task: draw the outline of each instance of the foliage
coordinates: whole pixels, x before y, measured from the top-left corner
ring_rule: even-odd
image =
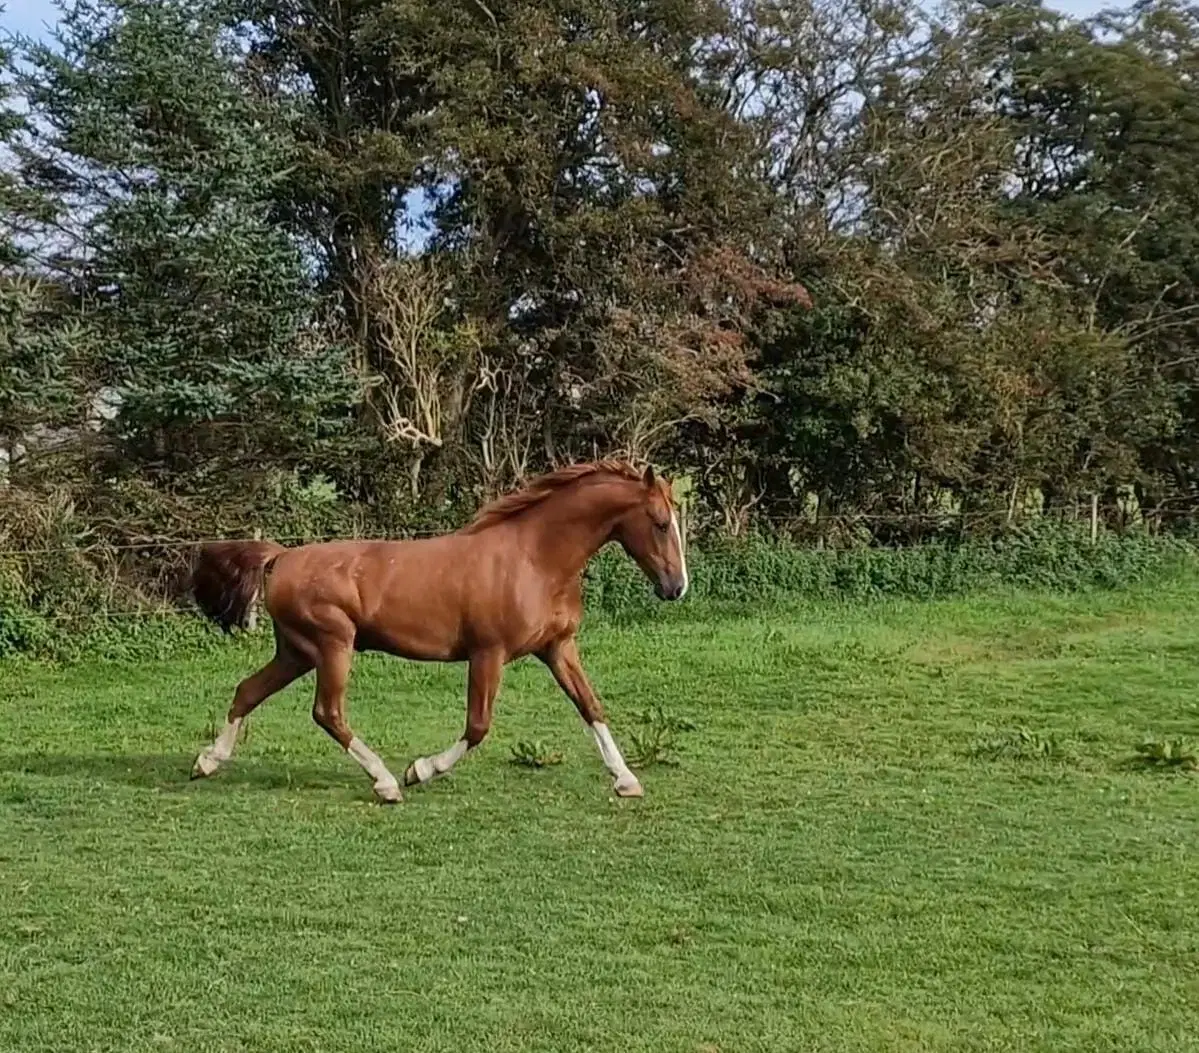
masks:
[[[867,548],[819,551],[782,541],[756,537],[690,549],[688,563],[692,589],[684,603],[760,604],[791,598],[864,602],[885,597],[938,598],[996,589],[1045,588],[1063,591],[1120,587],[1161,576],[1196,559],[1193,548],[1186,542],[1137,536],[1104,536],[1093,547],[1080,529],[1046,524],[1010,532],[991,541],[939,542],[899,549]],[[603,551],[587,570],[585,600],[590,610],[617,616],[639,616],[656,609],[657,603],[638,569],[621,554],[611,549]]]
[[[0,32],[0,155],[6,163],[0,164],[0,274],[8,281],[26,262],[30,246],[26,239],[32,225],[47,218],[46,202],[36,190],[28,185],[11,163],[10,153],[30,128],[29,119],[16,85],[15,68],[18,51],[6,34]],[[0,19],[6,10],[0,5]]]
[[[643,768],[655,765],[676,765],[680,762],[679,753],[679,737],[685,733],[695,731],[697,726],[694,721],[675,715],[662,706],[658,705],[634,716],[635,726],[629,730],[629,761],[634,767]]]
[[[1135,766],[1161,770],[1171,770],[1183,772],[1199,772],[1199,749],[1193,743],[1181,738],[1147,738],[1137,745],[1134,758],[1131,763]]]
[[[975,740],[967,750],[967,755],[974,758],[993,760],[1042,761],[1068,761],[1074,758],[1075,752],[1072,747],[1065,743],[1057,735],[1035,732],[1022,726],[995,734],[982,736]]]
[[[942,542],[897,549],[816,550],[761,536],[691,548],[688,555],[691,589],[681,604],[663,606],[636,565],[614,547],[605,548],[585,571],[584,602],[590,616],[618,621],[668,618],[725,608],[760,609],[771,604],[802,602],[867,602],[888,599],[931,599],[1014,590],[1050,590],[1060,594],[1097,589],[1120,589],[1167,578],[1197,564],[1192,543],[1163,537],[1103,535],[1095,546],[1077,529],[1044,527],[1014,532],[990,541]],[[0,556],[0,605],[9,651],[67,659],[89,654],[168,653],[171,646],[209,648],[216,638],[196,619],[169,615],[157,597],[165,593],[181,594],[190,559],[189,547],[145,545],[127,550],[87,541],[75,509],[61,505],[54,516],[29,524],[29,554]],[[305,522],[293,504],[288,523]],[[0,549],[18,540],[0,532]],[[297,543],[313,536],[300,531]]]
[[[52,626],[49,620],[32,610],[29,597],[20,579],[11,567],[0,566],[0,659],[23,653],[36,654],[45,653],[52,645]]]
[[[0,446],[11,461],[20,459],[24,438],[32,443],[65,424],[78,423],[79,396],[77,379],[73,376],[71,356],[77,332],[57,322],[57,315],[66,307],[60,290],[51,284],[0,268]]]
[[[1123,527],[1129,501],[1148,530],[1185,532],[1198,494],[1199,192],[1198,13],[1175,0],[1154,0],[1083,22],[1036,4],[789,2],[536,0],[448,7],[425,0],[135,2],[67,0],[55,42],[3,41],[0,62],[0,426],[5,480],[20,507],[67,498],[83,528],[108,545],[215,532],[382,533],[453,526],[486,498],[555,463],[616,452],[654,459],[694,484],[689,520],[706,544],[776,532],[836,548],[938,541],[938,555],[912,557],[963,576],[954,532],[982,540],[1032,517],[1068,518],[1098,494],[1109,526]],[[870,556],[840,554],[828,562],[849,592],[888,591]],[[166,598],[174,564],[149,591]]]
[[[561,752],[553,749],[543,741],[539,740],[522,740],[515,743],[511,748],[511,758],[514,764],[525,767],[537,769],[556,766],[562,763],[563,757]]]
[[[1150,430],[1139,442],[1145,487],[1191,486],[1186,465],[1193,462],[1196,305],[1197,188],[1191,174],[1199,142],[1199,104],[1191,85],[1199,63],[1199,12],[1193,6],[1166,0],[1104,15],[1085,28],[1054,20],[1032,7],[997,16],[992,46],[1006,51],[999,65],[1012,89],[1003,102],[1019,128],[1025,145],[1020,190],[1015,203],[1053,235],[1068,238],[1073,249],[1063,257],[1063,277],[1097,328],[1120,335],[1135,352],[1141,367],[1104,401],[1109,415],[1119,414],[1118,406],[1152,391],[1156,405],[1146,408]]]
[[[68,6],[58,27],[58,47],[30,46],[19,83],[41,125],[17,145],[26,182],[57,200],[59,212],[82,224],[68,248],[71,278],[88,307],[90,378],[114,387],[119,409],[107,429],[117,444],[106,459],[110,473],[168,474],[191,490],[219,488],[229,483],[226,474],[264,460],[285,465],[301,464],[345,410],[353,389],[347,365],[335,346],[314,343],[315,302],[299,248],[270,218],[271,190],[292,164],[294,150],[277,109],[247,92],[237,70],[241,47],[225,26],[228,12],[218,5],[110,3]]]

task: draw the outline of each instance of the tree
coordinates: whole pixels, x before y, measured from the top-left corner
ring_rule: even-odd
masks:
[[[379,393],[396,391],[391,314],[407,310],[393,281],[387,302],[378,291],[394,268],[405,204],[421,191],[428,202],[432,236],[426,254],[444,283],[445,302],[427,342],[445,353],[424,363],[426,387],[436,375],[441,413],[436,428],[391,429],[401,456],[418,469],[439,458],[448,471],[493,487],[543,463],[617,446],[647,452],[675,419],[700,411],[713,393],[745,380],[744,355],[722,298],[704,297],[717,267],[729,277],[770,266],[763,194],[753,180],[748,141],[720,104],[702,54],[705,42],[723,30],[725,13],[717,4],[645,3],[613,7],[595,0],[452,6],[406,0],[360,0],[330,9],[304,1],[278,0],[257,9],[256,67],[265,86],[294,93],[303,161],[280,197],[279,214],[317,250]],[[402,401],[382,415],[415,421],[418,407]]]
[[[30,230],[48,217],[45,199],[25,185],[14,170],[14,149],[29,129],[27,117],[15,104],[13,55],[8,44],[0,40],[0,153],[5,161],[0,168],[0,449],[6,481],[10,461],[35,429],[60,425],[75,406],[76,382],[69,369],[70,342],[64,329],[55,325],[55,313],[61,308],[62,290],[46,278],[30,270],[28,256]]]
[[[1199,483],[1194,467],[1199,450],[1199,404],[1195,397],[1199,363],[1192,350],[1199,336],[1199,192],[1194,176],[1199,157],[1199,104],[1193,83],[1199,71],[1199,9],[1173,0],[1151,0],[1078,26],[1025,10],[996,18],[995,46],[1011,57],[999,67],[1007,71],[1004,106],[1022,130],[1024,153],[1017,204],[1069,246],[1064,273],[1094,328],[1118,334],[1134,351],[1139,367],[1105,407],[1109,417],[1135,413],[1145,426],[1138,483],[1160,496],[1173,489],[1191,493]],[[1138,392],[1157,391],[1164,406],[1133,408]]]
[[[10,113],[5,128],[18,166],[1,187],[21,276],[53,277],[55,311],[26,306],[4,314],[25,380],[7,415],[28,424],[48,415],[49,377],[122,388],[111,475],[204,498],[261,470],[277,479],[327,464],[336,490],[383,523],[444,523],[480,497],[555,462],[614,451],[662,458],[689,475],[724,531],[827,514],[939,512],[950,504],[1012,516],[1031,493],[1061,502],[1135,481],[1146,495],[1188,492],[1195,483],[1196,193],[1195,12],[1168,0],[1082,24],[1033,3],[953,3],[933,14],[915,3],[635,0],[525,0],[440,6],[428,0],[206,0],[200,7],[101,0],[70,7],[56,48],[30,48],[18,88],[33,104],[31,121]],[[67,343],[45,339],[68,317],[80,331]]]
[[[253,471],[264,461],[285,465],[307,463],[325,433],[345,415],[352,380],[344,355],[316,338],[317,304],[299,247],[269,219],[273,192],[294,161],[294,147],[274,105],[249,91],[240,74],[244,45],[229,29],[230,11],[219,4],[79,2],[64,9],[56,48],[30,45],[21,84],[37,124],[21,154],[25,184],[51,195],[75,236],[66,257],[88,311],[95,380],[117,386],[123,401],[113,427],[120,439],[120,469],[165,474],[177,486],[182,478],[218,480],[230,469]]]
[[[715,434],[691,436],[706,451],[708,499],[723,507],[726,527],[755,505],[778,516],[807,514],[813,496],[822,510],[933,511],[947,498],[1014,509],[1028,487],[1068,496],[1135,475],[1137,451],[1161,431],[1169,410],[1160,385],[1146,384],[1135,349],[1121,330],[1097,323],[1070,270],[1079,252],[1068,234],[1011,199],[1028,154],[1026,128],[1007,105],[1014,56],[1025,54],[1011,35],[1013,24],[1053,20],[1035,5],[1002,6],[993,12],[962,8],[940,23],[903,4],[866,9],[833,1],[802,12],[765,3],[744,26],[728,104],[751,109],[770,166],[762,173],[785,199],[786,256],[815,290],[815,312],[769,311],[756,320],[759,397],[734,399]],[[1078,27],[1067,23],[1053,30],[1077,38]]]

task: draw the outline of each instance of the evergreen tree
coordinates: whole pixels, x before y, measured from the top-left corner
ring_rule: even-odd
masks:
[[[344,417],[352,379],[344,355],[316,338],[317,302],[301,250],[269,217],[274,192],[295,161],[294,148],[274,103],[250,92],[241,73],[245,51],[230,10],[217,3],[81,1],[65,7],[54,47],[30,47],[31,68],[21,83],[42,130],[24,162],[27,181],[55,196],[77,234],[72,260],[93,335],[96,378],[116,386],[123,401],[114,425],[121,441],[122,466],[192,478],[265,463],[302,463],[330,426]]]

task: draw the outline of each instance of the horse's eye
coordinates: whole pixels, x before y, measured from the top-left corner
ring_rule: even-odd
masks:
[[[663,522],[655,522],[655,529],[659,532],[664,534],[668,531],[669,527],[669,523]]]

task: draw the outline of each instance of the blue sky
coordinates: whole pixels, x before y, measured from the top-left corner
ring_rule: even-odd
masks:
[[[45,34],[47,23],[51,24],[57,21],[57,11],[49,0],[4,0],[5,11],[0,16],[0,27],[10,32],[38,36]]]
[[[0,4],[6,8],[0,19],[0,26],[7,31],[35,36],[45,35],[47,26],[57,22],[57,12],[51,0],[0,0]],[[1112,0],[1105,2],[1098,0],[1057,0],[1048,5],[1076,16],[1090,15],[1105,7],[1125,7],[1131,4]]]

